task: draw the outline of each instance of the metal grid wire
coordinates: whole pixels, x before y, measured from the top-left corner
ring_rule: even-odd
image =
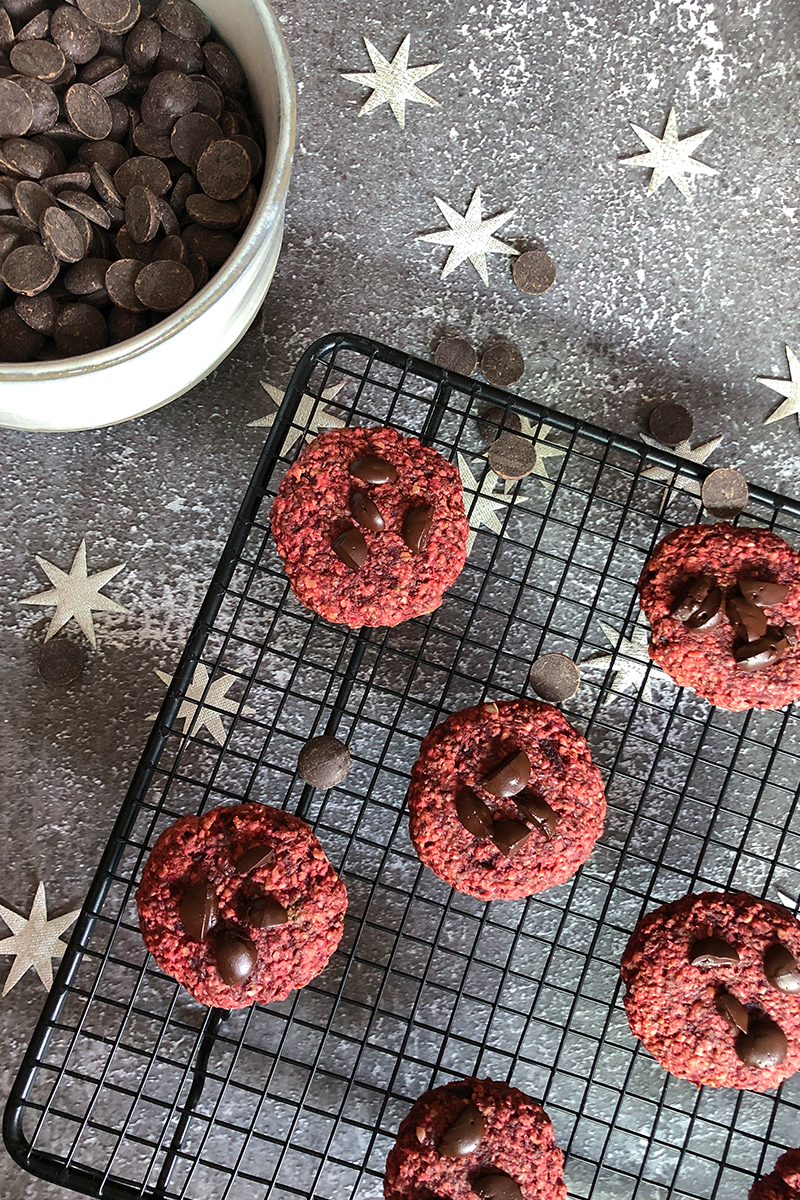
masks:
[[[311,347],[297,368],[109,845],[8,1104],[4,1136],[18,1162],[46,1178],[111,1200],[144,1196],[205,1200],[380,1198],[384,1162],[403,1114],[424,1089],[471,1073],[510,1081],[545,1104],[564,1149],[569,1196],[597,1200],[738,1199],[780,1152],[797,1143],[800,1076],[767,1095],[697,1088],[666,1074],[630,1035],[621,1005],[618,963],[629,934],[641,914],[690,890],[742,888],[794,905],[798,893],[800,727],[792,710],[731,714],[712,707],[636,658],[636,580],[653,547],[671,528],[704,517],[697,493],[705,470],[357,337],[336,334]],[[454,892],[420,865],[408,838],[404,796],[421,737],[446,714],[467,704],[525,694],[531,660],[554,649],[585,663],[582,686],[563,711],[586,736],[607,783],[608,815],[603,837],[576,878],[526,901],[485,903]],[[240,801],[261,801],[295,810],[311,823],[347,887],[349,902],[342,945],[320,977],[283,1003],[226,1014],[199,1006],[147,957],[132,896],[157,835],[183,813]],[[477,529],[466,567],[435,613],[392,629],[349,630],[324,623],[294,600],[269,535],[269,504],[287,467],[324,417],[312,401],[339,381],[345,385],[324,407],[339,423],[392,425],[425,440],[468,471],[465,497]],[[523,433],[552,448],[539,473],[490,496],[486,407],[498,404],[524,415]],[[326,793],[305,786],[294,769],[303,741],[324,731],[348,740],[354,764],[344,784]],[[225,745],[218,744],[186,695],[199,664],[213,680],[231,673],[238,712],[219,711]],[[754,488],[744,523],[769,526],[797,543],[800,507]]]

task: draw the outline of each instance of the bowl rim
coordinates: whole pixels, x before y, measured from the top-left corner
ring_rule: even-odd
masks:
[[[290,178],[295,141],[296,107],[294,78],[287,46],[269,0],[251,0],[261,22],[275,63],[279,95],[279,127],[272,172],[264,181],[254,211],[234,253],[207,284],[179,309],[160,320],[150,329],[104,349],[67,358],[31,363],[0,363],[0,383],[42,383],[94,373],[111,366],[121,366],[174,336],[212,306],[245,270],[254,251],[263,238],[264,227],[281,220]]]

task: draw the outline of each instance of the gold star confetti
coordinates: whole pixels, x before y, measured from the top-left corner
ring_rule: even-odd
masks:
[[[209,686],[209,676],[204,664],[198,664],[177,715],[177,719],[184,722],[183,735],[196,735],[205,725],[219,745],[224,745],[226,734],[218,710],[233,714],[251,715],[255,710],[225,695],[237,677],[230,674],[222,674]],[[167,687],[171,684],[173,676],[156,670],[158,677]],[[154,720],[158,714],[152,714],[145,719]]]
[[[0,904],[0,916],[14,936],[0,940],[0,954],[16,956],[4,985],[2,995],[6,996],[32,965],[35,969],[46,990],[50,990],[53,981],[52,958],[62,958],[66,943],[59,938],[79,916],[80,909],[48,921],[45,894],[45,885],[40,882],[29,914],[27,919]]]
[[[648,445],[655,448],[667,450],[679,458],[700,464],[706,461],[722,441],[724,435],[719,435],[702,444],[692,448],[688,440],[680,443],[674,448],[666,446],[645,434],[640,434],[640,438]],[[701,491],[701,484],[691,476],[680,473],[675,473],[666,468],[651,465],[642,472],[641,478],[674,485],[699,498]]]
[[[759,376],[758,381],[784,397],[784,401],[766,419],[764,424],[768,424],[788,416],[797,414],[800,421],[800,363],[788,344],[785,348],[791,380],[773,379]]]
[[[488,286],[488,274],[486,255],[490,253],[516,256],[519,251],[491,236],[496,230],[513,216],[513,210],[482,221],[480,188],[476,188],[464,217],[459,214],[438,197],[433,197],[451,229],[419,236],[417,240],[423,240],[442,245],[451,245],[452,249],[442,271],[442,278],[446,278],[458,266],[468,258],[484,282]]]
[[[611,682],[611,688],[618,690],[626,690],[631,684],[637,689],[643,682],[642,697],[648,703],[653,702],[650,680],[647,676],[648,668],[652,665],[654,671],[659,669],[651,660],[648,651],[649,627],[643,615],[639,613],[630,638],[620,638],[620,632],[612,626],[602,621],[598,622],[613,652],[596,656],[580,664],[582,669],[615,667]],[[606,697],[606,704],[611,696]]]
[[[432,106],[440,106],[438,102],[416,86],[417,82],[441,68],[441,63],[409,68],[408,63],[410,35],[406,35],[393,60],[389,62],[365,36],[365,46],[375,69],[374,73],[343,73],[343,78],[360,84],[372,90],[372,95],[366,100],[358,116],[367,115],[384,103],[388,103],[401,128],[405,128],[405,110],[407,101]]]
[[[92,645],[97,646],[92,611],[127,612],[126,608],[104,595],[99,590],[122,570],[126,564],[120,564],[89,576],[87,572],[86,542],[84,538],[76,553],[69,574],[37,555],[37,562],[53,584],[53,588],[22,600],[23,604],[48,606],[55,605],[56,609],[46,635],[46,642],[74,617]]]
[[[302,396],[292,424],[285,438],[280,453],[284,457],[299,438],[304,434],[304,441],[309,442],[323,429],[339,428],[345,426],[345,421],[329,412],[325,407],[325,403],[334,399],[345,385],[344,381],[324,389],[319,399],[307,393]],[[285,393],[276,387],[260,381],[271,400],[279,407],[283,400]],[[250,427],[260,427],[271,428],[277,414],[277,410],[247,424]]]
[[[655,193],[665,180],[670,179],[690,203],[692,196],[686,176],[700,174],[711,175],[718,174],[717,170],[693,158],[693,153],[712,132],[708,130],[680,139],[677,133],[677,124],[674,108],[671,108],[666,124],[663,138],[659,138],[650,132],[631,122],[631,126],[641,140],[648,147],[648,151],[620,160],[630,166],[645,166],[653,168],[647,194]]]
[[[464,491],[464,502],[470,528],[467,544],[467,555],[472,550],[478,530],[484,526],[495,533],[500,534],[502,530],[501,523],[495,511],[500,501],[493,502],[490,497],[495,494],[499,478],[492,470],[487,470],[485,479],[480,485],[463,455],[459,451],[458,456],[459,471]]]

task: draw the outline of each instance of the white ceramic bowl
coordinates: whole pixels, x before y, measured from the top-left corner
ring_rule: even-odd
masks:
[[[187,304],[140,335],[101,351],[52,362],[0,365],[0,425],[27,430],[65,431],[92,428],[120,422],[158,407],[179,396],[211,372],[247,331],[263,300],[273,276],[281,244],[285,203],[294,144],[295,96],[291,66],[279,26],[267,0],[197,0],[221,39],[236,53],[246,73],[251,93],[264,125],[267,147],[263,184],[254,214],[232,257]]]

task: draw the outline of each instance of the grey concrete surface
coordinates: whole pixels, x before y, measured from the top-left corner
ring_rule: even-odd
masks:
[[[0,652],[3,704],[1,739],[0,904],[27,914],[39,880],[45,880],[51,916],[80,906],[164,689],[154,671],[173,671],[263,440],[263,431],[247,425],[270,408],[259,381],[284,387],[304,346],[322,333],[348,328],[428,357],[441,334],[461,332],[481,347],[504,334],[522,349],[527,366],[518,392],[635,437],[655,402],[675,398],[693,410],[696,442],[724,434],[711,463],[739,466],[753,482],[800,497],[800,431],[795,417],[764,427],[779,399],[756,376],[787,377],[784,344],[800,349],[798,231],[798,10],[792,0],[653,0],[624,4],[603,0],[454,0],[435,6],[416,0],[342,6],[326,0],[276,0],[298,86],[298,139],[282,255],[259,323],[212,376],[173,404],[122,426],[76,434],[1,433]],[[19,603],[47,585],[35,554],[66,568],[85,536],[91,571],[126,564],[106,592],[130,611],[96,616],[97,643],[81,679],[67,691],[50,690],[37,675],[34,656],[52,612]],[[447,249],[414,239],[444,226],[434,195],[463,213],[476,185],[482,188],[485,215],[515,210],[498,236],[515,245],[543,245],[558,263],[558,283],[543,298],[524,297],[512,284],[508,260],[491,255],[487,288],[468,263],[442,281]],[[404,131],[386,106],[360,118],[365,91],[340,73],[370,70],[363,34],[389,58],[410,32],[410,64],[443,63],[421,85],[441,106],[408,105]],[[674,103],[680,134],[712,130],[696,156],[720,172],[695,182],[690,205],[669,182],[647,197],[648,171],[618,161],[644,150],[629,121],[659,134]],[[0,1003],[3,1103],[45,995],[31,971]],[[25,1174],[0,1154],[0,1195],[6,1200],[69,1195]]]

